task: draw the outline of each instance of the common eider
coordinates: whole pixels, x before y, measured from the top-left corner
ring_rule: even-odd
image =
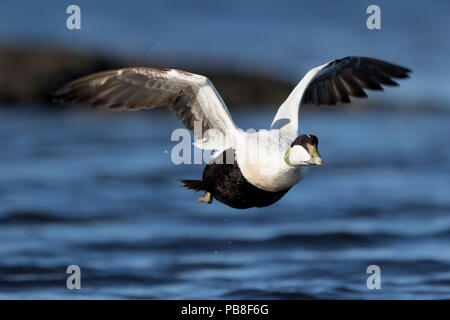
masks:
[[[394,64],[372,58],[351,56],[331,61],[310,70],[301,80],[278,110],[269,128],[253,132],[246,132],[236,126],[225,104],[209,79],[203,76],[174,69],[158,69],[145,67],[127,68],[96,73],[70,82],[54,93],[56,102],[64,104],[86,104],[92,107],[100,107],[112,110],[135,110],[165,106],[169,107],[183,123],[197,138],[196,147],[216,151],[214,159],[206,165],[201,180],[182,180],[186,188],[206,193],[197,202],[211,203],[214,198],[234,208],[266,207],[276,202],[304,177],[310,166],[323,164],[318,151],[318,138],[312,134],[298,134],[298,113],[300,105],[332,105],[350,102],[350,96],[359,97],[368,97],[363,89],[384,90],[380,85],[397,86],[392,78],[408,78],[411,70]],[[196,123],[200,122],[202,130],[193,130]]]

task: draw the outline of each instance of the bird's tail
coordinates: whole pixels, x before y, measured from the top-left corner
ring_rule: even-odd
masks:
[[[203,182],[202,180],[183,180],[181,181],[187,189],[189,189],[193,190],[197,192],[202,190],[205,191],[204,187]]]

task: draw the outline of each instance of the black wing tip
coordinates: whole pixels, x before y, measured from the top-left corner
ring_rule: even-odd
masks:
[[[410,74],[407,72],[405,72],[401,74],[390,75],[390,77],[397,79],[408,79],[410,78]],[[412,71],[411,72],[412,74]]]
[[[354,95],[355,97],[362,98],[368,98],[368,95],[367,94],[363,89],[362,92],[359,92],[358,95]]]
[[[394,68],[406,74],[411,73],[413,73],[412,69],[405,67],[401,65],[395,64],[387,61],[374,58],[366,57],[359,57],[361,61],[366,62],[384,65]]]

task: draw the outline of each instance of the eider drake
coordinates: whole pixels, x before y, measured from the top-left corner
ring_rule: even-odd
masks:
[[[185,187],[197,191],[202,191],[206,194],[199,198],[199,202],[211,203],[214,198],[234,208],[264,207],[276,202],[304,177],[309,167],[323,164],[318,151],[318,138],[312,134],[298,134],[298,116],[300,105],[305,104],[319,106],[350,102],[350,97],[368,97],[363,89],[383,90],[381,85],[398,86],[392,79],[408,78],[412,70],[377,59],[353,56],[335,60],[309,70],[278,110],[269,128],[253,132],[246,132],[236,126],[225,104],[209,79],[203,76],[173,69],[135,68],[127,68],[96,73],[76,80],[65,85],[54,93],[56,102],[64,104],[82,104],[114,110],[126,110],[131,111],[162,106],[168,106],[197,138],[196,147],[216,151],[214,158],[205,168],[201,180],[183,180]],[[201,130],[194,130],[195,123],[201,123]]]

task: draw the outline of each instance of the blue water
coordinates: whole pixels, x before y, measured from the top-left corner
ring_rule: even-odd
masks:
[[[180,187],[179,179],[200,177],[203,165],[175,166],[170,160],[170,151],[176,143],[170,141],[171,131],[181,125],[172,114],[161,112],[119,113],[107,114],[94,112],[26,110],[17,108],[0,111],[0,276],[0,298],[69,298],[162,298],[167,299],[204,298],[381,299],[450,299],[450,184],[449,113],[369,111],[330,111],[301,114],[302,132],[317,134],[325,165],[313,168],[307,177],[272,207],[244,211],[232,209],[216,201],[209,205],[196,203],[198,194]],[[267,127],[276,109],[257,110],[230,110],[236,121],[242,128]],[[66,289],[66,267],[72,264],[80,265],[82,273],[80,292]],[[368,290],[366,268],[373,263],[381,267],[381,290]]]
[[[368,30],[366,26],[366,10],[374,1],[329,0],[303,1],[294,0],[286,1],[255,0],[203,1],[115,1],[101,0],[97,1],[79,0],[75,2],[81,7],[81,31],[69,31],[66,27],[66,9],[73,1],[51,1],[1,0],[0,5],[0,44],[16,43],[24,46],[47,47],[61,46],[81,51],[97,52],[130,57],[142,57],[166,66],[181,68],[189,66],[190,71],[204,70],[206,66],[228,70],[260,72],[296,83],[308,69],[324,63],[329,60],[350,55],[361,55],[383,59],[407,66],[414,71],[414,80],[403,84],[402,90],[393,92],[394,96],[420,96],[426,99],[450,99],[448,87],[450,70],[450,41],[448,41],[450,1],[438,0],[429,3],[422,1],[376,1],[381,9],[381,30]]]

